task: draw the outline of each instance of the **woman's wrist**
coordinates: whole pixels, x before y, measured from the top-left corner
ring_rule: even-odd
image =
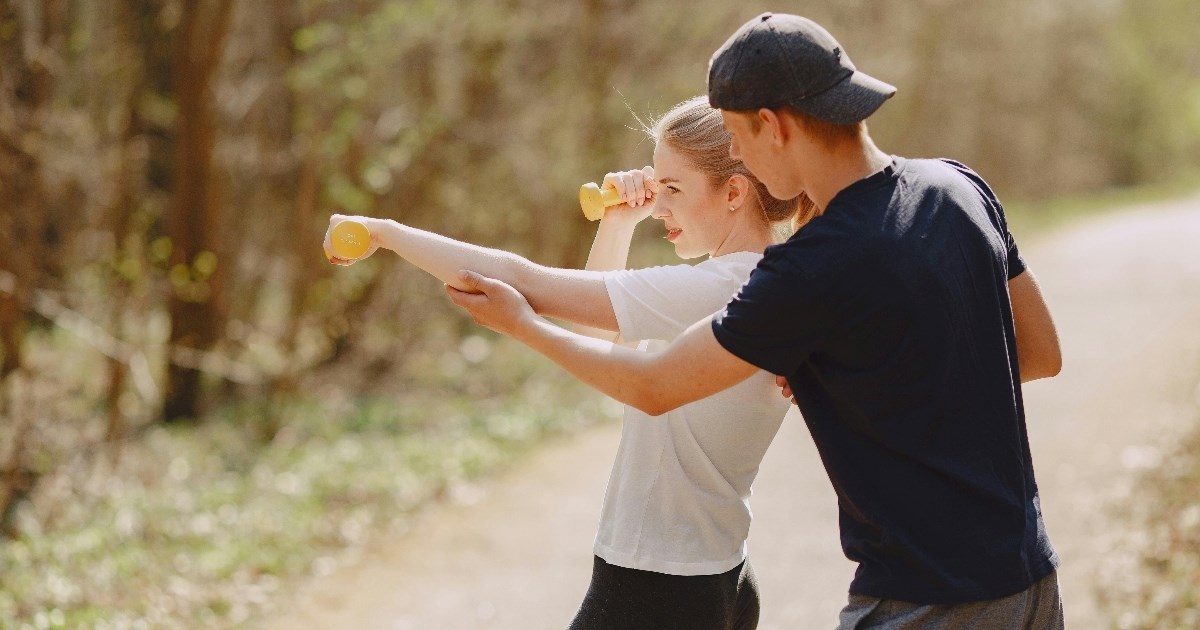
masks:
[[[619,218],[606,216],[600,220],[598,228],[598,237],[600,232],[605,232],[612,235],[621,236],[627,236],[631,238],[639,221],[623,217]]]
[[[386,249],[393,250],[392,244],[393,240],[391,237],[400,226],[398,222],[390,219],[370,218],[365,218],[364,222],[370,233],[374,245]]]

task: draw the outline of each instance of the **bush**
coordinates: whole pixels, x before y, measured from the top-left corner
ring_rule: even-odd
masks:
[[[1126,531],[1133,532],[1121,547],[1132,558],[1118,569],[1105,576],[1100,599],[1108,609],[1114,627],[1124,630],[1154,630],[1200,628],[1200,493],[1200,426],[1179,443],[1179,447],[1140,480],[1125,518],[1131,523]]]
[[[23,535],[0,545],[0,617],[17,627],[188,628],[203,626],[238,627],[274,609],[276,597],[290,582],[328,572],[381,534],[403,532],[412,513],[429,501],[453,495],[454,488],[504,466],[544,438],[615,417],[617,407],[526,350],[504,341],[495,346],[476,336],[461,356],[445,355],[420,389],[392,394],[354,392],[351,388],[317,388],[272,410],[282,426],[269,443],[256,440],[265,403],[253,401],[222,409],[201,426],[155,426],[131,441],[71,461],[44,478],[18,520]],[[480,362],[468,376],[461,369],[472,361]]]

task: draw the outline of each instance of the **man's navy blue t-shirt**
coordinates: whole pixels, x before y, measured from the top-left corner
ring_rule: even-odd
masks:
[[[786,242],[770,248],[734,300],[711,322],[716,339],[731,353],[769,372],[786,376],[838,496],[843,550],[858,566],[851,593],[923,604],[955,603],[1000,598],[1021,591],[1055,570],[1059,562],[1044,529],[1026,431],[1008,281],[1026,270],[999,203],[982,178],[963,165],[951,161],[894,159],[890,167],[838,192],[825,211]]]

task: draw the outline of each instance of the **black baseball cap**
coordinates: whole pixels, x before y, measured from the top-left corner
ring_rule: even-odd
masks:
[[[897,91],[895,87],[858,71],[838,42],[820,25],[804,17],[787,14],[763,13],[740,27],[714,54],[709,64],[708,85],[709,104],[714,108],[736,111],[748,111],[787,105],[814,117],[838,124],[850,124],[866,119]]]

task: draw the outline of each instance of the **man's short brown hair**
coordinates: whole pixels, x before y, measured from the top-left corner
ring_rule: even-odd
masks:
[[[866,123],[864,119],[854,123],[843,124],[835,123],[806,114],[787,105],[771,109],[778,114],[787,114],[797,119],[813,139],[824,146],[828,147],[841,141],[862,138],[866,132]],[[761,126],[759,118],[751,112],[744,112],[749,114],[751,129],[754,133],[758,132]]]

